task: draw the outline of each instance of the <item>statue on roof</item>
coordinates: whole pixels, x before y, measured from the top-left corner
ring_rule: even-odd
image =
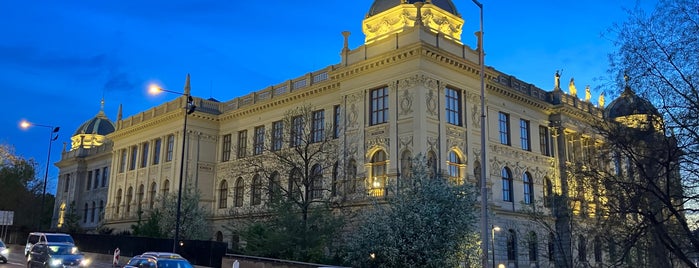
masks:
[[[560,89],[560,77],[559,70],[556,70],[556,72],[554,78],[554,89]]]
[[[569,84],[569,94],[573,96],[577,97],[577,90],[574,83],[574,78],[571,78]]]
[[[591,96],[591,90],[589,85],[587,85],[585,89],[585,100],[586,102],[590,102]]]
[[[605,103],[604,94],[604,92],[602,92],[599,97],[598,100],[598,106],[601,108],[603,108]]]

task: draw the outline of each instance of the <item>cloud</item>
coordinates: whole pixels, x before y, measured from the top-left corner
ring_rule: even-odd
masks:
[[[134,82],[129,76],[129,75],[123,72],[114,72],[110,73],[104,85],[104,90],[108,92],[113,91],[129,91],[134,89],[138,83]]]

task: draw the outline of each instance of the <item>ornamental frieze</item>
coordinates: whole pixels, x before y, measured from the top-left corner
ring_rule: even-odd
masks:
[[[413,136],[411,135],[409,136],[403,136],[399,137],[399,149],[403,150],[406,149],[413,151],[412,149],[413,145]]]

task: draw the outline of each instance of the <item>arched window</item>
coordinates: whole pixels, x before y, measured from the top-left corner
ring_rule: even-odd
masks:
[[[297,168],[295,168],[289,173],[288,186],[288,196],[290,200],[299,200],[300,197],[301,199],[302,191],[302,175],[303,177],[301,170]]]
[[[436,178],[438,174],[438,166],[436,154],[432,151],[429,151],[427,155],[427,164],[429,168],[428,170],[429,174],[428,175],[430,179]]]
[[[141,184],[138,189],[137,196],[137,210],[138,212],[142,212],[142,204],[145,194],[144,190],[144,186],[145,185]]]
[[[508,260],[516,262],[517,260],[517,240],[516,233],[513,229],[509,229],[507,241],[507,252]]]
[[[125,211],[127,215],[128,216],[130,212],[131,211],[130,206],[133,200],[133,187],[129,187],[127,191],[126,200],[126,204]]]
[[[410,151],[409,150],[405,150],[401,155],[401,171],[400,169],[401,174],[401,178],[406,179],[408,179],[412,177],[412,155]]]
[[[116,215],[118,216],[120,212],[120,209],[122,197],[122,189],[118,189],[115,203],[116,211]]]
[[[149,198],[148,196],[149,202],[149,208],[152,209],[154,208],[155,200],[156,200],[157,184],[154,182],[152,182],[150,187],[149,190]]]
[[[235,185],[234,196],[234,206],[237,207],[241,207],[243,206],[244,194],[244,182],[241,176],[236,181]]]
[[[332,196],[336,196],[339,194],[338,191],[339,181],[338,183],[339,177],[339,162],[336,161],[333,165],[332,174],[331,197]]]
[[[601,237],[596,236],[594,239],[594,257],[595,263],[601,263],[602,261],[602,242],[600,238]]]
[[[372,196],[385,196],[386,178],[387,159],[384,150],[379,150],[372,155],[371,162],[371,176],[370,180],[371,182],[369,194]]]
[[[310,199],[313,200],[322,198],[323,190],[323,174],[322,167],[318,164],[317,164],[312,167],[311,172],[311,183],[310,188],[311,192],[310,195]]]
[[[503,200],[503,201],[508,202],[513,202],[514,197],[513,194],[513,181],[510,169],[506,167],[501,170],[502,178]]]
[[[218,192],[219,197],[218,208],[226,208],[227,206],[228,188],[228,184],[226,180],[224,180],[220,183]]]
[[[587,249],[586,240],[584,236],[583,235],[579,235],[578,238],[578,257],[579,261],[584,263],[587,262]]]
[[[96,204],[93,200],[92,205],[90,218],[90,222],[93,223],[95,222],[96,207]]]
[[[272,173],[271,178],[269,181],[268,194],[268,199],[270,203],[274,203],[278,201],[281,197],[283,194],[281,187],[281,182],[279,173],[275,171],[275,172]]]
[[[259,205],[261,204],[262,192],[262,184],[261,179],[259,174],[256,174],[253,178],[251,186],[251,197],[250,204],[254,206]]]
[[[169,180],[165,180],[163,184],[162,195],[163,198],[167,198],[168,194],[169,196],[170,188],[170,184]]]
[[[450,181],[458,185],[463,184],[463,179],[461,175],[461,167],[462,163],[460,158],[456,152],[454,151],[450,151],[448,155],[448,163],[447,161],[448,168],[448,172]]]
[[[530,172],[524,172],[523,175],[523,189],[524,203],[527,204],[531,204],[534,199],[534,192],[533,183]]]
[[[345,192],[348,193],[355,193],[357,190],[357,186],[358,182],[357,177],[357,164],[355,160],[351,158],[348,162],[346,175],[345,184]]]
[[[530,232],[529,233],[528,250],[529,256],[529,261],[533,262],[537,261],[538,255],[538,238],[536,233],[532,231]]]
[[[84,205],[84,209],[83,222],[86,223],[87,223],[88,215],[88,203],[85,203]]]
[[[215,235],[215,241],[218,242],[223,242],[223,235],[221,231],[217,231]]]

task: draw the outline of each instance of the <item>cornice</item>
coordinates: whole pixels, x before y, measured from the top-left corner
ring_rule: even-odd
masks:
[[[120,129],[116,130],[115,132],[111,133],[106,136],[109,139],[113,141],[117,139],[128,137],[136,134],[142,131],[151,129],[155,126],[178,119],[183,120],[181,110],[174,110],[167,113],[147,120],[135,125]],[[212,121],[218,121],[218,116],[202,112],[196,112],[187,116],[191,119],[197,118],[196,119]]]

